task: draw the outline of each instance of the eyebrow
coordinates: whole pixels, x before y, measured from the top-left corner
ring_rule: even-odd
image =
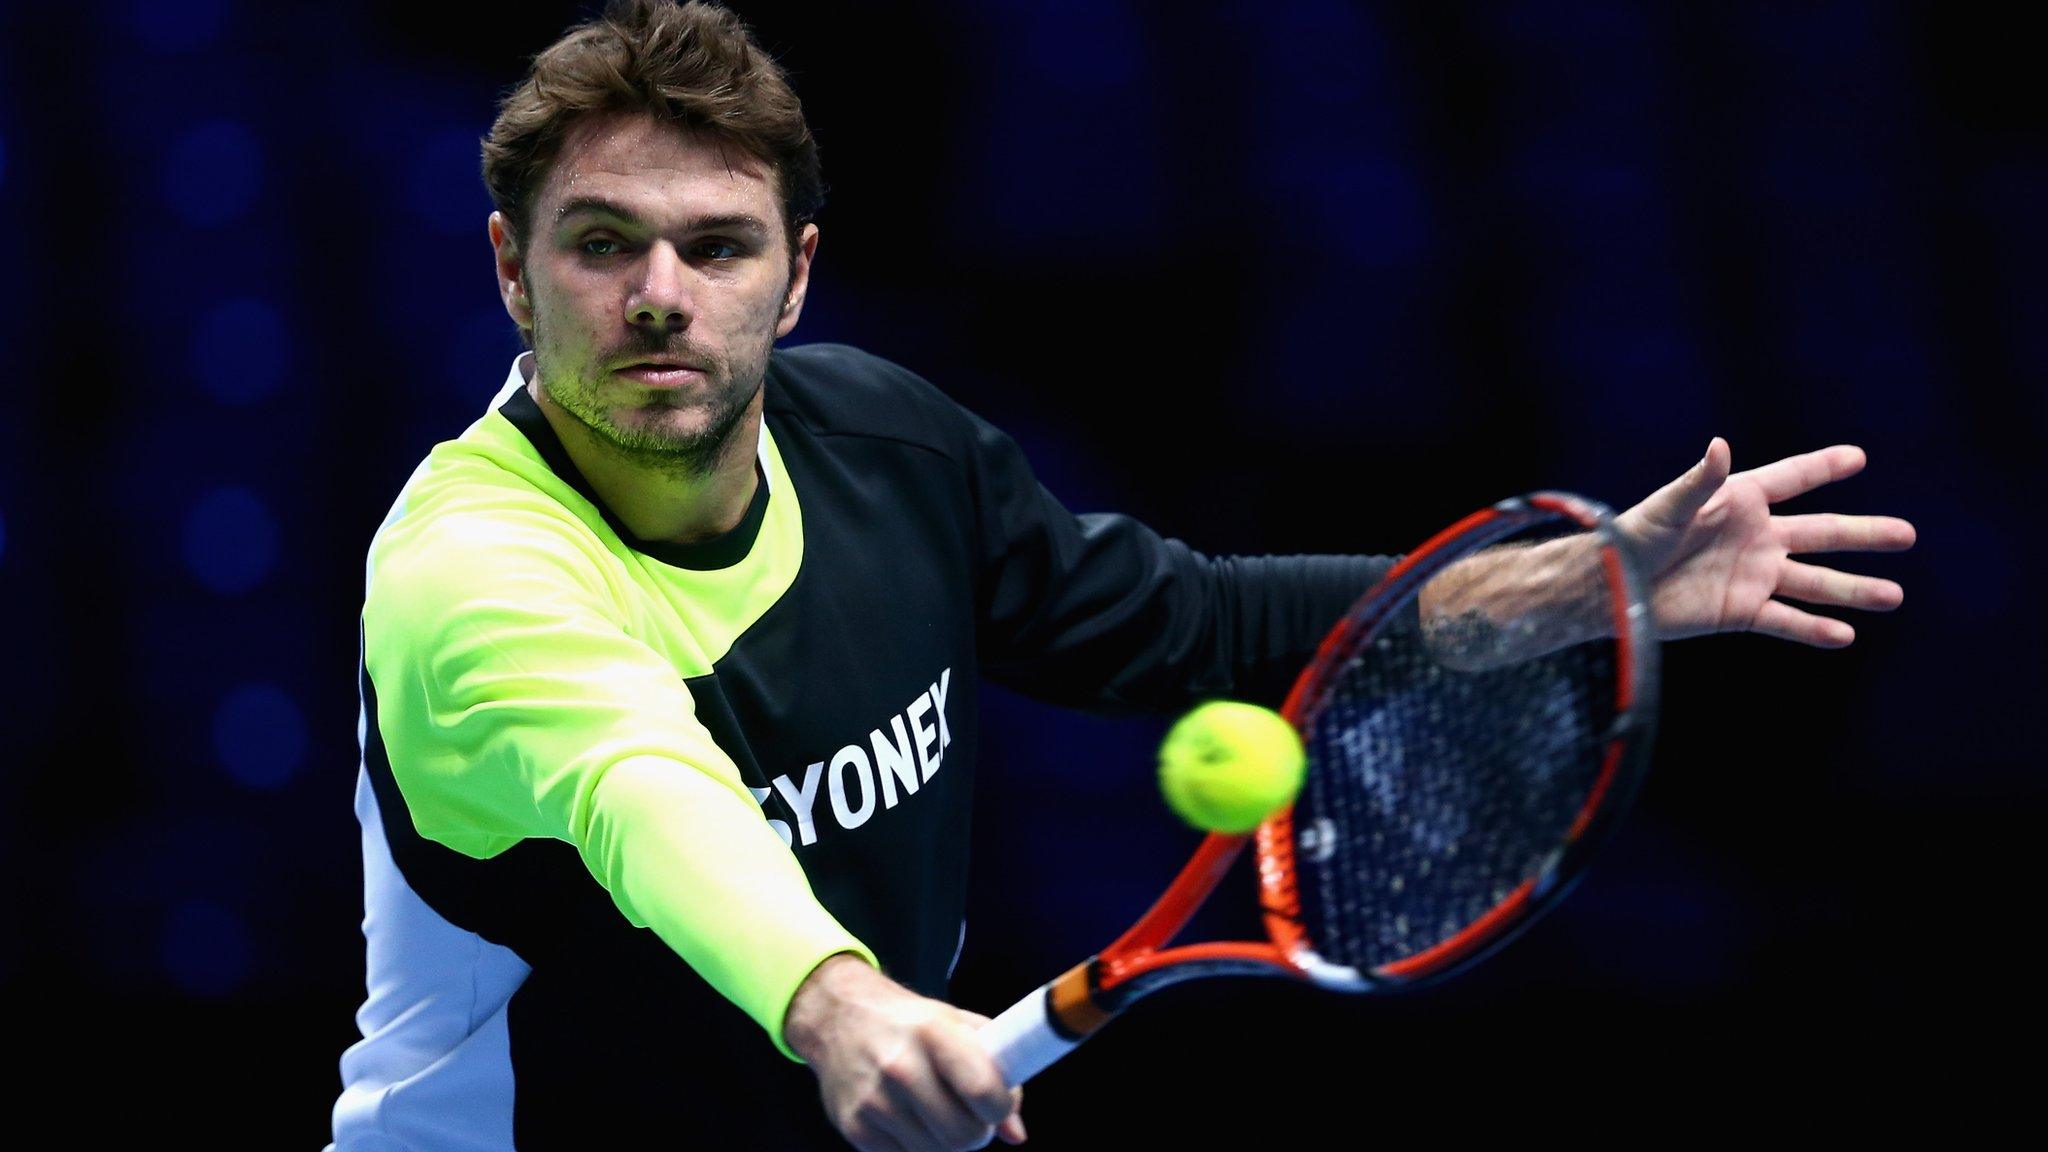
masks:
[[[744,213],[726,213],[693,217],[682,222],[681,231],[694,233],[712,231],[736,231],[763,237],[769,234],[768,226],[756,216]],[[639,216],[618,202],[598,196],[577,196],[566,201],[556,210],[555,221],[557,226],[571,217],[580,214],[604,215],[629,223],[642,223]]]

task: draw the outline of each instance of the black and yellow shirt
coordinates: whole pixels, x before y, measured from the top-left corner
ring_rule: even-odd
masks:
[[[521,356],[489,413],[422,463],[371,544],[363,621],[363,764],[356,805],[364,827],[369,988],[334,1118],[338,1148],[616,1147],[631,1137],[678,1147],[803,1147],[833,1143],[810,1072],[779,1052],[782,1016],[797,985],[827,955],[854,950],[921,994],[942,997],[961,943],[980,676],[1055,703],[1100,709],[1174,711],[1208,696],[1269,696],[1303,666],[1324,631],[1392,562],[1370,557],[1207,558],[1120,515],[1072,515],[1038,483],[1014,442],[905,369],[846,346],[777,349],[767,367],[756,493],[739,526],[720,538],[687,545],[638,542],[594,496],[524,387],[532,358]]]

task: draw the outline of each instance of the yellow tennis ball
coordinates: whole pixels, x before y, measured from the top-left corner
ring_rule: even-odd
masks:
[[[1304,781],[1306,764],[1303,746],[1293,727],[1276,712],[1260,706],[1234,701],[1210,701],[1189,712],[1172,727],[1159,750],[1159,781],[1168,806],[1184,821],[1202,830],[1244,835],[1293,801]]]

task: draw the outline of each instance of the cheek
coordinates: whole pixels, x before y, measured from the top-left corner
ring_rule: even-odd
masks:
[[[537,336],[544,329],[550,344],[559,349],[573,349],[589,345],[592,328],[588,317],[581,311],[577,300],[555,292],[530,301]]]
[[[545,312],[559,328],[568,325],[587,328],[591,316],[598,310],[601,301],[609,298],[608,286],[594,283],[570,270],[567,274],[559,273],[541,276],[529,286],[529,307],[538,312]]]
[[[773,292],[760,300],[752,315],[750,327],[758,330],[765,329],[772,340],[774,329],[784,313],[783,306],[787,299],[785,289]]]
[[[722,357],[730,359],[736,356],[743,359],[756,353],[761,346],[773,343],[775,325],[781,317],[781,299],[777,297],[764,298],[751,292],[742,297],[728,293],[723,300],[709,303],[699,311],[687,332],[699,347],[718,346]]]

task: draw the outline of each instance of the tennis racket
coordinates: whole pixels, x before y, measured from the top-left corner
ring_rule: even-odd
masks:
[[[1407,556],[1349,610],[1299,677],[1281,710],[1308,750],[1308,776],[1296,801],[1247,835],[1209,834],[1153,908],[1113,944],[1022,999],[978,1033],[1014,1088],[1051,1065],[1141,997],[1184,980],[1224,976],[1280,976],[1351,994],[1412,989],[1449,977],[1486,957],[1564,897],[1638,788],[1654,731],[1657,654],[1644,588],[1604,506],[1568,493],[1540,492],[1496,504],[1452,525]],[[1168,945],[1250,842],[1255,844],[1264,940]],[[1436,595],[1431,607],[1475,608],[1419,620],[1418,596],[1439,575],[1454,592]]]

